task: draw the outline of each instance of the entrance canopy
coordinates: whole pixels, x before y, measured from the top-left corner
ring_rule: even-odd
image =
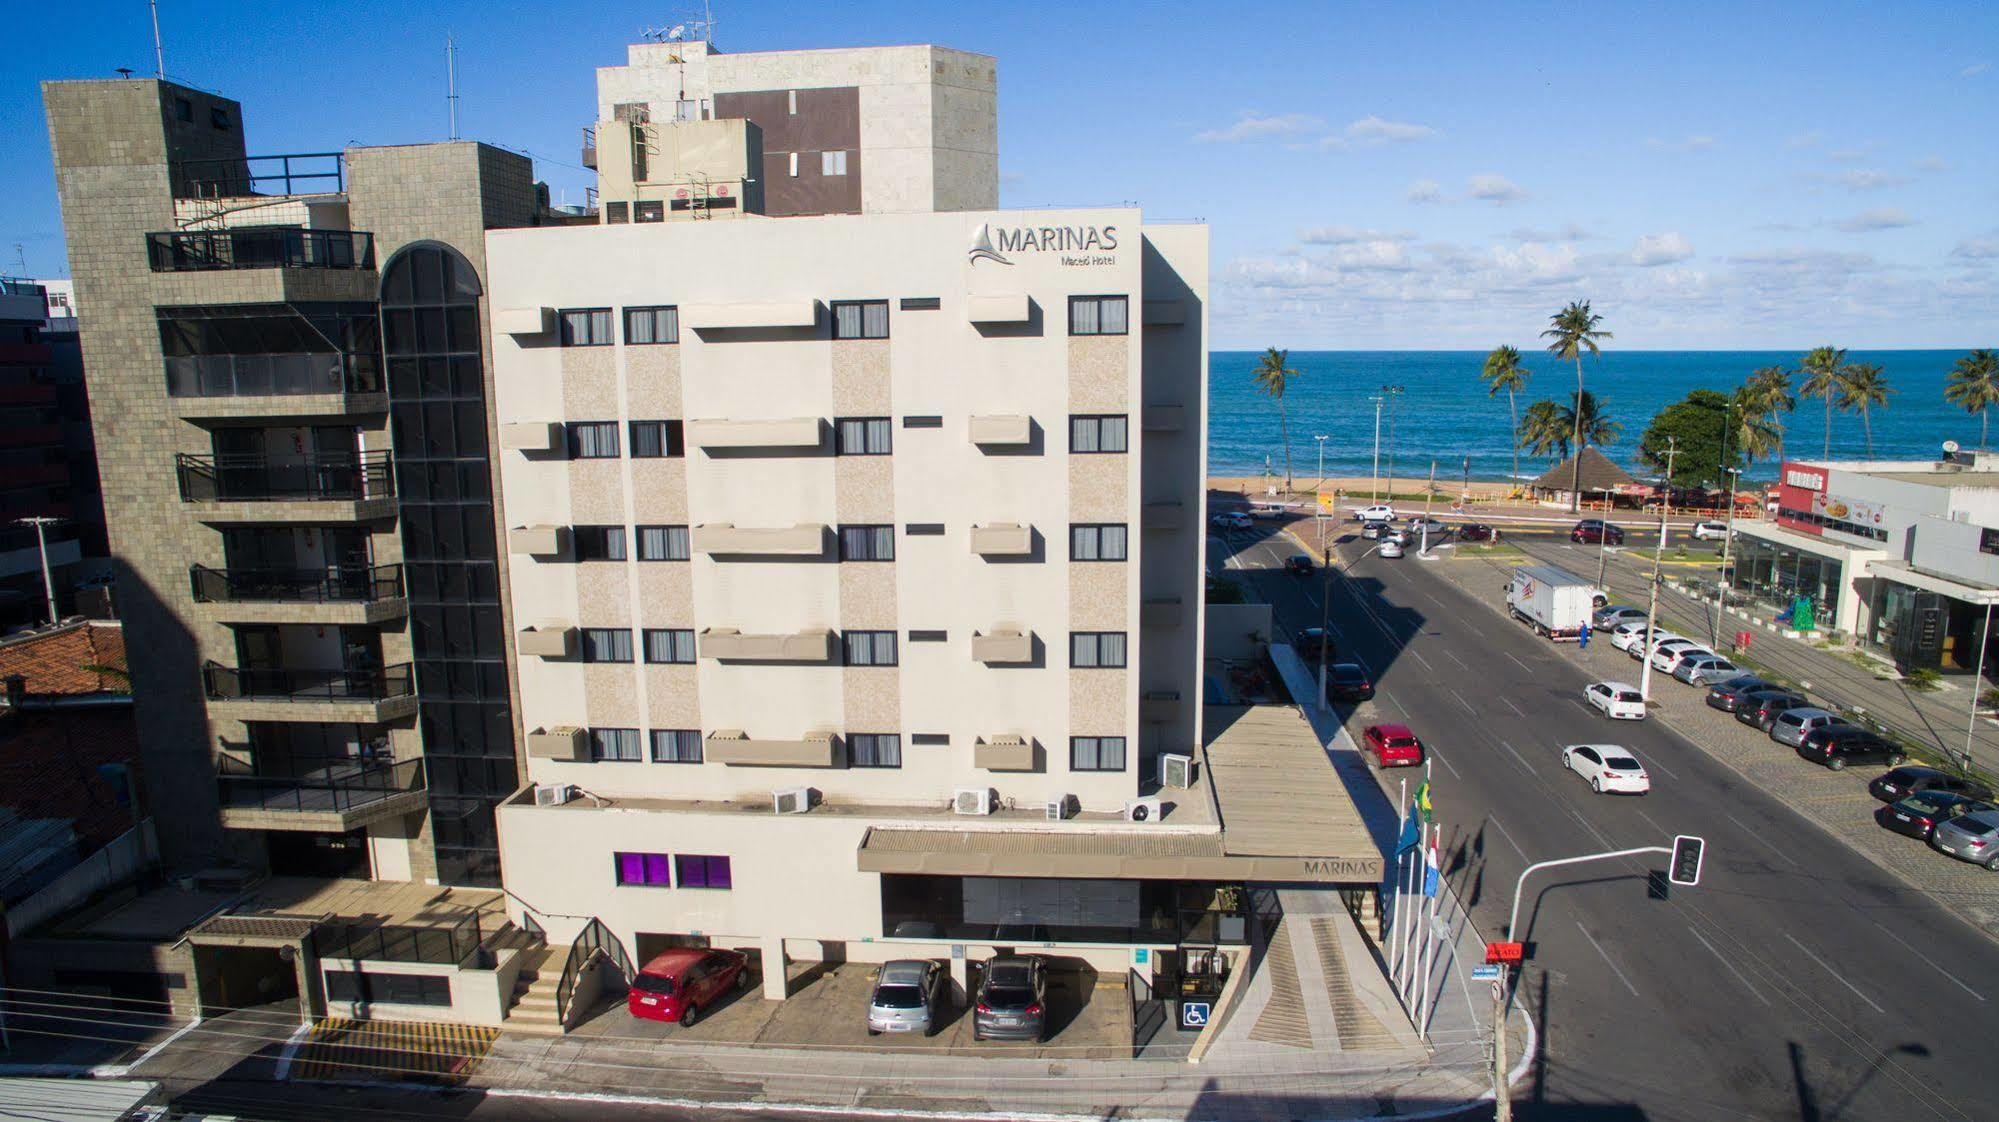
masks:
[[[1917,567],[1907,562],[1896,560],[1880,559],[1872,562],[1867,568],[1869,574],[1915,588],[1940,594],[1971,604],[1983,606],[1999,604],[1999,588],[1991,585],[1970,583]]]

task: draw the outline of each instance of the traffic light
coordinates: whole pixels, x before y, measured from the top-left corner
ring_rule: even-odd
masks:
[[[1674,884],[1690,886],[1698,885],[1703,862],[1705,841],[1700,837],[1681,835],[1675,838],[1672,853],[1669,880]]]

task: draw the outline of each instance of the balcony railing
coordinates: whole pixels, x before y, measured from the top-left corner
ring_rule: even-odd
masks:
[[[313,569],[215,569],[197,565],[190,568],[194,600],[213,603],[268,602],[328,603],[339,602],[368,602],[399,598],[404,595],[401,565],[392,564],[377,566],[336,566]]]
[[[478,913],[469,910],[459,919],[435,925],[387,924],[376,921],[335,920],[318,926],[312,934],[313,949],[318,958],[450,964],[462,964],[480,950],[482,938]]]
[[[344,189],[344,154],[339,152],[310,152],[176,161],[172,166],[176,198],[240,197],[258,195],[340,194]]]
[[[420,791],[425,787],[423,760],[415,759],[398,763],[372,764],[360,761],[333,764],[296,777],[279,777],[250,774],[223,774],[218,777],[221,804],[224,808],[299,813],[339,813],[360,809],[398,795]]]
[[[297,460],[273,461],[257,455],[209,455],[178,453],[176,466],[181,497],[186,502],[299,501],[352,501],[393,496],[393,479],[389,455],[385,451],[348,454],[307,456]]]
[[[169,356],[165,360],[169,396],[200,398],[253,396],[289,396],[315,394],[357,394],[385,392],[376,356],[333,353],[298,353],[286,354]]]
[[[373,269],[376,263],[371,232],[273,226],[153,233],[147,234],[149,259],[152,271],[197,271],[276,268]]]
[[[373,669],[236,668],[210,662],[203,667],[205,694],[211,701],[246,700],[316,703],[358,700],[383,700],[413,695],[414,683],[411,665],[404,663]]]

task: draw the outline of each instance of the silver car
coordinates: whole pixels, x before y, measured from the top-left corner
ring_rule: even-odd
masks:
[[[1720,682],[1740,674],[1739,668],[1722,656],[1711,654],[1683,658],[1673,671],[1673,677],[1688,684],[1701,687]]]
[[[1954,857],[1980,865],[1989,870],[1999,871],[1999,811],[1986,810],[1964,815],[1939,823],[1931,833],[1930,844],[1939,851]]]
[[[1769,731],[1770,737],[1777,742],[1794,748],[1799,746],[1809,734],[1822,728],[1847,723],[1842,717],[1827,710],[1811,707],[1802,707],[1787,710],[1779,714],[1771,725]]]
[[[885,1033],[917,1033],[927,1036],[934,1033],[939,1024],[947,987],[947,977],[943,964],[934,960],[890,960],[882,965],[876,978],[868,1009],[867,1026],[870,1035]]]

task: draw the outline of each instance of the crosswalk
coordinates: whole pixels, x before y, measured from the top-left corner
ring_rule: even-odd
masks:
[[[451,1023],[407,1022],[328,1018],[317,1021],[301,1042],[290,1070],[294,1080],[370,1079],[461,1084],[490,1052],[499,1030],[495,1028]]]

